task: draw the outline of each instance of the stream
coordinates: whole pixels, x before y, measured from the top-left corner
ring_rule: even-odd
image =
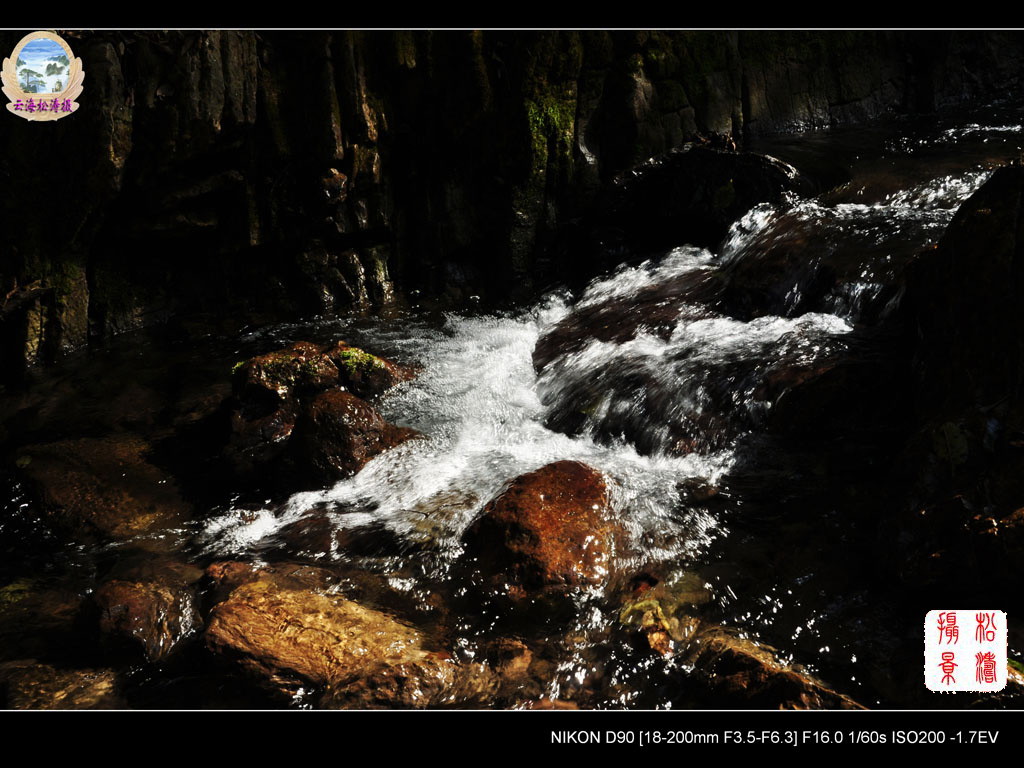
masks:
[[[190,456],[191,479],[180,483],[199,511],[183,525],[114,544],[68,543],[42,523],[26,490],[8,472],[0,521],[0,584],[27,579],[82,596],[123,560],[159,550],[203,567],[214,561],[301,562],[339,569],[342,591],[373,576],[359,594],[425,628],[456,660],[471,661],[494,632],[522,638],[551,665],[537,684],[545,697],[589,708],[730,707],[693,684],[685,665],[646,652],[618,618],[629,575],[645,573],[699,592],[699,618],[735,628],[869,708],[964,706],[967,702],[933,701],[920,683],[921,619],[934,605],[900,588],[877,564],[878,514],[887,491],[881,482],[898,425],[882,416],[839,436],[805,426],[793,431],[794,413],[773,413],[772,399],[782,386],[835,365],[884,362],[887,327],[899,305],[902,272],[912,256],[938,240],[959,205],[987,180],[992,168],[1024,151],[1021,113],[999,105],[965,118],[841,129],[757,140],[745,147],[788,162],[819,184],[821,195],[756,206],[737,222],[715,252],[681,242],[667,252],[642,254],[576,292],[555,286],[534,304],[514,310],[437,313],[412,307],[388,318],[321,318],[199,338],[131,334],[87,355],[73,355],[36,380],[26,394],[4,396],[1,411],[9,445],[135,431],[159,446],[177,429],[189,407],[226,396],[232,364],[296,341],[345,341],[395,361],[423,367],[374,403],[388,421],[427,435],[379,455],[349,480],[282,498],[262,498],[244,489],[223,490],[203,474],[204,457]],[[522,627],[467,601],[461,572],[462,534],[513,478],[564,458],[586,463],[610,478],[613,515],[628,536],[614,564],[621,581],[579,598],[576,615],[563,625]],[[128,702],[135,707],[280,707],[207,660],[195,647],[160,664],[124,663]],[[1019,659],[1024,648],[1011,614],[1010,657]],[[166,463],[179,478],[182,459],[167,447]],[[300,695],[290,705],[310,706]]]

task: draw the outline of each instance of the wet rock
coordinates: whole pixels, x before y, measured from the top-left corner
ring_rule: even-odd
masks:
[[[27,447],[19,451],[16,463],[20,474],[34,491],[47,520],[60,528],[81,536],[98,535],[118,539],[128,538],[162,526],[179,524],[189,516],[192,508],[180,496],[173,481],[145,459],[149,446],[137,437],[121,434],[105,438],[87,438]]]
[[[574,711],[579,709],[579,706],[573,702],[560,699],[554,699],[543,697],[537,700],[529,702],[524,705],[522,709],[533,710],[567,710]]]
[[[338,383],[339,373],[333,361],[318,346],[301,340],[284,349],[253,358],[238,365],[233,372],[233,390],[240,402],[243,413],[258,413],[273,409],[296,396],[306,393],[322,391]]]
[[[770,403],[766,425],[769,432],[779,434],[832,436],[871,431],[891,431],[905,425],[911,404],[907,401],[903,364],[887,356],[873,355],[870,359],[864,360],[833,358],[809,365],[783,366],[770,371],[754,396]]]
[[[119,693],[116,673],[107,669],[60,669],[31,660],[20,660],[0,664],[0,685],[3,689],[6,708],[39,710],[62,709],[120,709],[126,706]]]
[[[332,390],[321,394],[308,403],[296,424],[291,446],[295,463],[318,482],[329,482],[353,475],[372,459],[381,453],[419,435],[415,430],[396,426],[386,422],[376,409],[351,393],[339,390]]]
[[[196,591],[191,585],[200,578],[203,572],[183,565],[179,568],[166,567],[156,572],[135,572],[136,578],[115,578],[107,581],[99,587],[93,596],[93,602],[99,613],[98,626],[101,635],[109,644],[139,647],[147,660],[157,662],[164,660],[184,639],[202,628]]]
[[[247,419],[241,409],[230,412],[231,434],[229,444],[224,453],[225,459],[233,475],[240,478],[254,477],[273,465],[283,454],[293,430],[297,416],[295,407],[291,404],[281,407],[264,416]]]
[[[312,686],[323,692],[322,707],[424,707],[439,701],[445,689],[452,684],[454,666],[446,654],[426,649],[424,637],[416,629],[383,613],[336,595],[323,594],[276,584],[267,577],[242,585],[213,609],[205,639],[211,651],[232,660],[266,685],[291,696],[304,686]]]
[[[638,628],[645,636],[651,648],[664,657],[672,655],[677,646],[683,646],[691,640],[700,622],[692,616],[697,607],[708,602],[710,595],[701,579],[695,573],[681,572],[662,580],[645,573],[634,579],[633,597],[627,601],[620,613],[619,620],[623,625]]]
[[[342,384],[359,397],[368,398],[381,394],[399,383],[414,378],[416,371],[414,367],[397,364],[349,345],[343,341],[339,341],[333,347],[327,348],[325,353],[333,362],[339,370]]]
[[[497,585],[508,584],[512,599],[548,592],[569,592],[603,585],[608,577],[615,548],[617,529],[611,517],[608,482],[603,474],[577,461],[559,461],[519,477],[485,507],[482,515],[465,534],[464,542],[468,551]]]
[[[848,697],[829,688],[804,671],[780,663],[769,646],[759,645],[721,626],[703,626],[696,632],[683,654],[685,662],[694,666],[707,683],[713,695],[725,697],[729,702],[741,702],[747,706],[786,709],[865,709],[861,705]]]
[[[415,368],[394,363],[342,342],[322,347],[308,342],[297,342],[284,349],[238,363],[233,374],[233,396],[224,406],[230,425],[229,440],[222,454],[229,472],[241,480],[275,483],[293,491],[296,483],[314,483],[352,474],[376,454],[406,439],[408,433],[383,421],[373,408],[359,398],[375,396],[415,375]],[[315,461],[308,469],[304,462]],[[298,468],[290,460],[299,461]]]
[[[1024,322],[1015,291],[1024,276],[1024,242],[1020,212],[1024,202],[1024,166],[999,167],[988,181],[960,207],[937,246],[921,253],[908,271],[905,305],[918,343],[915,362],[920,386],[920,409],[957,409],[994,403],[1012,391],[1012,383],[1018,379],[1024,345],[1021,332]]]
[[[695,615],[699,607],[710,600],[710,594],[698,574],[682,571],[660,581],[646,573],[634,580],[633,596],[625,602],[619,616],[620,623],[639,632],[653,651],[666,658],[675,657],[692,667],[714,697],[723,697],[731,706],[740,704],[756,707],[805,709],[810,708],[863,708],[851,699],[830,689],[799,668],[779,662],[774,649],[743,637],[734,630],[702,620]]]
[[[684,319],[696,320],[711,313],[699,304],[712,302],[721,290],[721,279],[716,272],[694,271],[643,288],[628,298],[616,297],[574,310],[539,338],[533,352],[532,359],[535,370],[540,373],[557,360],[578,352],[592,342],[613,342],[621,344],[631,340],[641,331],[652,333],[667,339],[680,321]]]
[[[577,274],[593,274],[595,258],[605,268],[613,266],[631,254],[655,252],[685,243],[714,249],[726,234],[730,225],[759,202],[779,202],[787,191],[810,190],[810,185],[795,169],[775,159],[751,153],[720,150],[705,146],[685,145],[618,175],[602,188],[580,222],[562,229],[554,249],[560,262],[574,267]]]
[[[214,602],[219,602],[224,599],[235,589],[241,585],[257,579],[259,568],[251,563],[235,561],[219,561],[210,564],[204,572],[204,577],[212,586],[215,591]]]
[[[914,479],[911,493],[888,539],[894,542],[891,562],[900,564],[900,573],[913,583],[945,585],[972,583],[1014,598],[1022,586],[1013,512],[1024,505],[1019,434],[1024,427],[1024,404],[1018,383],[1024,374],[1024,318],[1017,289],[1024,279],[1024,166],[1000,167],[958,210],[937,245],[920,253],[907,269],[905,297],[900,310],[907,328],[905,343],[913,357],[910,388],[917,427],[900,456],[900,471]]]
[[[281,587],[298,590],[324,591],[337,586],[341,580],[337,574],[327,569],[299,563],[278,563],[266,565],[237,561],[218,561],[209,565],[204,573],[205,584],[210,594],[210,603],[215,604],[224,600],[238,587],[261,579],[270,580]]]
[[[480,500],[475,493],[453,489],[440,492],[418,502],[411,510],[416,516],[413,520],[413,526],[408,535],[410,539],[418,544],[426,546],[437,546],[459,526],[459,521],[471,513]]]

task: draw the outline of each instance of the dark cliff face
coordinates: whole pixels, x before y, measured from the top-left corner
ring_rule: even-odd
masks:
[[[52,124],[30,124],[10,116],[0,121],[0,179],[7,191],[0,206],[6,237],[0,245],[0,350],[8,379],[29,364],[133,326],[175,315],[276,317],[334,311],[378,312],[412,289],[441,301],[524,296],[586,263],[559,264],[555,233],[565,222],[584,213],[603,181],[691,138],[695,133],[730,132],[736,137],[867,120],[889,113],[922,112],[1005,94],[1018,85],[1024,38],[1012,33],[531,32],[64,32],[83,64],[87,79],[78,114]],[[22,33],[0,33],[0,49],[11,51]]]

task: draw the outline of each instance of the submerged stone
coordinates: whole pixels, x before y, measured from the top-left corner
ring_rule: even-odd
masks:
[[[76,621],[82,601],[77,591],[57,589],[34,579],[20,578],[0,588],[0,660],[10,660],[28,657],[47,658],[60,654],[70,645],[80,642],[77,633]]]
[[[848,697],[831,689],[804,671],[779,662],[772,648],[758,644],[723,627],[706,625],[700,627],[682,655],[686,663],[693,665],[714,694],[748,706],[787,709],[864,709],[864,707]]]
[[[83,536],[96,535],[117,539],[129,538],[161,526],[179,524],[189,517],[192,507],[181,498],[173,480],[145,459],[149,446],[138,437],[121,434],[103,438],[88,438],[31,446],[20,451],[17,463],[21,475],[35,491],[46,519],[57,527]]]
[[[126,706],[118,690],[118,681],[114,671],[107,669],[61,669],[29,659],[0,663],[0,682],[5,692],[5,708],[12,709],[47,710],[60,709],[120,709]]]
[[[634,598],[626,602],[618,617],[622,625],[639,630],[653,651],[666,658],[675,657],[694,668],[696,676],[714,697],[722,697],[732,705],[789,709],[820,709],[824,708],[863,709],[858,703],[826,686],[798,667],[781,663],[770,646],[759,644],[724,626],[703,621],[694,615],[696,607],[710,600],[710,595],[696,574],[683,573],[680,577],[638,590]]]

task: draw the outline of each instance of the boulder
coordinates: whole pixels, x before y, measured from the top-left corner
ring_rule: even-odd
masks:
[[[228,598],[234,590],[241,586],[261,579],[270,580],[279,586],[297,590],[326,591],[340,582],[339,575],[327,569],[298,563],[278,563],[266,565],[237,561],[217,561],[209,565],[204,573],[204,584],[209,602],[214,605]]]
[[[272,578],[263,577],[240,586],[213,609],[206,634],[207,647],[221,657],[232,660],[265,685],[291,696],[300,688],[312,686],[322,693],[321,706],[367,708],[381,707],[422,708],[438,702],[454,678],[454,665],[445,653],[426,649],[425,638],[414,628],[386,614],[334,594],[326,594],[276,583]]]
[[[351,393],[340,390],[330,390],[319,395],[306,405],[297,422],[291,442],[292,455],[297,465],[319,482],[331,482],[353,475],[372,459],[381,453],[419,435],[415,430],[396,426],[386,422],[376,409]]]
[[[626,604],[620,615],[620,622],[639,630],[652,650],[663,657],[676,658],[693,670],[694,676],[703,684],[714,701],[732,706],[761,707],[787,709],[864,709],[855,701],[829,688],[798,667],[784,664],[778,660],[775,649],[752,641],[734,630],[700,620],[686,611],[687,600],[651,591]],[[691,606],[706,599],[694,593]]]
[[[202,628],[196,592],[187,580],[166,575],[161,579],[135,579],[117,578],[106,581],[93,595],[93,602],[99,612],[98,626],[101,636],[109,643],[137,647],[150,663],[165,660],[181,641]],[[192,581],[199,579],[200,571]]]
[[[513,599],[544,593],[567,593],[590,587],[601,587],[607,580],[616,546],[617,528],[611,516],[608,481],[603,474],[584,464],[573,461],[559,461],[514,479],[501,494],[487,504],[482,514],[463,536],[466,549],[496,585],[510,585],[510,595]]]
[[[684,663],[692,665],[710,688],[713,695],[748,707],[790,709],[866,709],[852,699],[829,688],[802,669],[780,663],[770,646],[760,645],[722,626],[705,625],[696,630],[683,655]]]
[[[739,705],[790,709],[827,708],[862,709],[856,702],[832,690],[797,666],[783,664],[778,660],[775,649],[749,639],[732,629],[702,620],[696,616],[700,606],[712,599],[703,581],[696,573],[680,571],[661,581],[646,573],[634,579],[635,589],[620,611],[619,622],[639,632],[653,651],[666,658],[675,657],[691,668],[716,702],[723,699],[731,706]]]
[[[914,584],[945,588],[969,583],[1011,601],[1021,589],[1019,519],[1015,513],[1024,505],[1024,485],[1021,481],[1024,404],[1019,385],[1024,372],[1024,316],[1019,298],[1024,272],[1024,165],[998,167],[987,181],[960,206],[937,245],[922,251],[907,269],[905,296],[900,309],[907,330],[905,342],[912,364],[908,398],[914,407],[915,428],[900,457],[898,471],[913,481],[901,514],[893,520],[887,540],[894,543],[888,561],[899,565],[899,575]]]
[[[1024,165],[998,168],[987,182],[962,204],[936,247],[921,252],[908,271],[904,309],[916,347],[915,362],[919,411],[931,415],[937,412],[954,413],[970,407],[989,406],[1010,395],[1014,421],[1019,425],[1024,421],[1024,410],[1015,389],[1024,355],[1024,316],[1018,298],[1018,288],[1024,280],[1024,217],[1020,216],[1024,203]]]
[[[633,339],[641,332],[654,333],[667,340],[679,322],[685,319],[694,320],[711,314],[709,310],[702,308],[700,304],[712,304],[721,289],[722,279],[715,271],[693,271],[645,287],[628,296],[617,296],[582,307],[577,307],[563,319],[556,323],[539,338],[532,355],[532,362],[537,373],[541,373],[550,365],[560,359],[577,352],[595,341],[622,344]]]

